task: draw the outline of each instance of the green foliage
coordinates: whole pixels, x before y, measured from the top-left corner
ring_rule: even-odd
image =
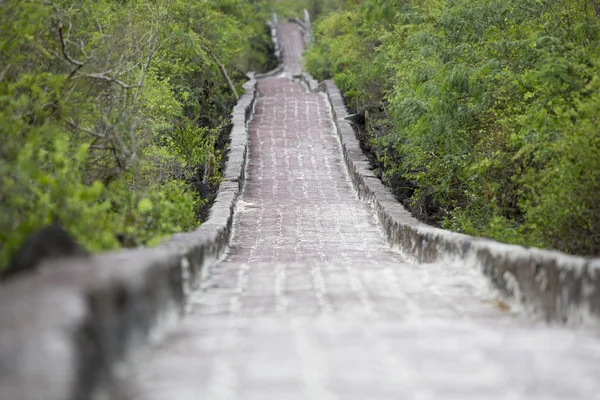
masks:
[[[316,18],[322,14],[341,8],[345,7],[347,0],[275,0],[273,7],[273,12],[276,12],[279,16],[288,17],[294,17],[298,18],[303,16],[303,10],[308,10],[312,19]]]
[[[370,1],[343,8],[320,19],[315,25],[317,44],[305,55],[308,69],[320,78],[332,77],[344,92],[350,106],[369,115],[367,130],[385,178],[399,176],[415,188],[410,199],[413,211],[450,229],[516,243],[552,248],[579,254],[600,254],[600,133],[597,122],[600,98],[597,94],[600,75],[600,4],[594,0],[457,0],[443,2],[434,0],[400,0],[396,1]]]
[[[232,0],[193,1],[174,0],[130,1],[26,1],[9,0],[0,2],[0,170],[0,269],[8,264],[11,255],[29,233],[57,219],[86,247],[95,251],[111,249],[120,246],[116,234],[127,237],[131,244],[153,244],[174,232],[190,230],[198,226],[198,214],[206,199],[201,198],[198,179],[213,185],[220,182],[218,136],[225,126],[235,98],[219,68],[222,63],[240,93],[248,69],[270,69],[270,39],[265,25],[268,1],[241,2]]]

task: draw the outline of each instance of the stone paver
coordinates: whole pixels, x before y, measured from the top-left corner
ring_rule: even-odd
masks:
[[[549,326],[509,311],[496,302],[482,277],[477,272],[442,264],[409,265],[386,245],[370,207],[358,200],[348,180],[326,100],[321,94],[308,93],[302,85],[283,76],[260,81],[255,115],[249,127],[250,147],[246,184],[238,207],[230,250],[222,262],[214,268],[203,289],[192,296],[189,313],[178,330],[157,348],[141,356],[128,376],[132,399],[346,400],[389,399],[528,399],[600,399],[600,343],[598,331]],[[287,25],[281,30],[284,44],[296,40],[287,36],[296,25]]]

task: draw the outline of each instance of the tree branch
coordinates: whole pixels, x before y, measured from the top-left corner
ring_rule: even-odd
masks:
[[[94,137],[102,139],[107,137],[105,135],[94,132],[92,130],[85,128],[82,127],[77,124],[72,120],[65,121],[71,128],[88,134]]]
[[[111,144],[110,146],[104,145],[91,145],[89,148],[89,149],[94,150],[108,150],[113,148]]]
[[[222,74],[226,80],[230,89],[232,92],[236,100],[239,100],[239,96],[226,70],[224,65],[220,62],[214,53],[209,49],[207,49],[207,50],[209,54],[214,60],[216,62],[220,69]]]
[[[58,31],[61,44],[61,47],[62,53],[66,60],[70,61],[69,62],[77,67],[76,70],[82,67],[84,64],[74,59],[68,54],[66,49],[66,45],[63,34],[63,26],[62,22],[60,22],[58,27]]]
[[[85,78],[96,79],[114,83],[120,86],[124,89],[130,89],[139,87],[143,86],[140,84],[136,84],[130,85],[123,82],[116,78],[109,76],[104,73],[91,73],[87,74],[80,74],[74,77],[74,79],[81,78]]]

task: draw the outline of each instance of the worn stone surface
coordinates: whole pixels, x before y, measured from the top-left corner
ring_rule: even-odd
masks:
[[[322,94],[308,92],[303,85],[284,76],[260,81],[254,118],[249,125],[249,149],[245,187],[236,209],[231,246],[223,261],[213,268],[201,291],[192,294],[189,312],[180,329],[157,348],[141,356],[133,366],[128,377],[131,399],[251,399],[263,400],[406,399],[516,399],[531,400],[600,398],[600,342],[597,330],[559,327],[528,319],[497,300],[484,276],[477,270],[457,263],[410,263],[389,248],[377,222],[378,206],[373,207],[357,199],[342,159],[357,150],[350,145],[341,149],[328,103]],[[405,213],[390,214],[398,223],[420,225]],[[368,175],[368,164],[355,166]],[[381,202],[385,202],[387,190],[381,188]],[[363,179],[358,185],[370,186]]]
[[[180,261],[170,252],[162,248],[128,253],[115,253],[83,259],[53,260],[43,265],[40,272],[26,279],[16,279],[8,285],[0,286],[0,389],[0,399],[22,400],[35,399],[92,399],[96,395],[114,393],[113,378],[113,367],[142,345],[163,335],[164,330],[175,325],[183,300]]]
[[[339,311],[319,316],[278,317],[247,314],[235,316],[215,315],[189,318],[181,329],[150,357],[142,360],[133,397],[139,399],[292,399],[390,399],[473,399],[514,399],[533,400],[598,399],[598,340],[589,334],[513,321],[508,318],[470,318],[471,310],[461,314],[435,297],[428,302],[416,300],[413,312],[391,310],[373,318]]]
[[[302,73],[302,53],[304,49],[304,33],[302,29],[299,25],[292,22],[286,23],[279,23],[278,26],[279,37],[283,48],[283,62],[288,73],[293,76],[298,75]]]

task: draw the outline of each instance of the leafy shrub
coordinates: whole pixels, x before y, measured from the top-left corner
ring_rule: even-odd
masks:
[[[456,0],[445,2],[433,0],[407,0],[403,1],[371,1],[360,4],[349,4],[317,21],[315,28],[317,42],[305,57],[309,70],[321,78],[332,77],[344,92],[349,106],[369,115],[368,136],[379,163],[384,180],[399,176],[412,187],[410,205],[414,214],[445,227],[470,234],[487,236],[512,243],[551,248],[579,254],[600,254],[600,232],[598,196],[600,192],[600,134],[596,121],[600,101],[598,97],[600,25],[598,21],[600,7],[595,0]]]

